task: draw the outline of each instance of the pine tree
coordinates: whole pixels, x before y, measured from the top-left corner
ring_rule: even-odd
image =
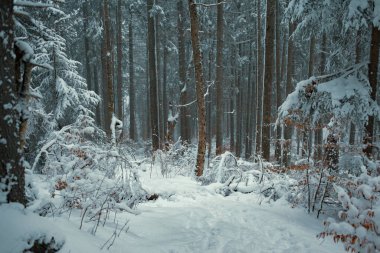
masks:
[[[202,176],[204,167],[205,156],[206,148],[206,115],[204,93],[204,86],[205,84],[203,74],[202,60],[202,56],[200,48],[199,33],[199,25],[198,16],[197,12],[196,5],[193,0],[188,0],[189,6],[191,25],[191,37],[193,52],[194,69],[195,73],[196,87],[197,107],[198,113],[198,150],[196,168],[196,173],[197,177]]]

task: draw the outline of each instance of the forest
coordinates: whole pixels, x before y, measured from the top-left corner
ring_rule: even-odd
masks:
[[[0,0],[0,252],[216,252],[301,252],[332,253],[339,252],[380,253],[380,96],[379,92],[380,0],[76,0]]]

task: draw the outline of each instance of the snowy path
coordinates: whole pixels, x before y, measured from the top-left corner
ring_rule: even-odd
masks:
[[[333,253],[344,252],[341,245],[333,244],[330,239],[325,241],[319,240],[315,237],[322,229],[321,220],[317,220],[308,215],[301,209],[291,209],[288,203],[278,201],[272,204],[264,203],[260,206],[258,197],[254,194],[246,194],[234,193],[227,198],[215,193],[216,185],[202,186],[190,178],[180,176],[169,179],[164,179],[155,173],[154,178],[150,179],[148,171],[141,175],[142,186],[152,193],[158,193],[161,197],[155,201],[139,204],[138,209],[142,213],[136,216],[129,213],[119,213],[116,217],[118,224],[124,224],[129,219],[129,229],[127,233],[120,233],[108,251],[103,245],[107,245],[115,230],[115,223],[109,222],[99,228],[95,236],[90,233],[94,225],[93,222],[83,224],[82,230],[78,229],[81,219],[80,210],[73,211],[71,218],[63,217],[44,218],[18,207],[4,205],[0,206],[0,252],[22,252],[26,245],[28,239],[32,235],[38,237],[47,233],[50,239],[53,235],[58,242],[64,242],[63,248],[58,252],[67,253],[97,252],[126,253],[237,253],[241,252],[248,253]],[[48,194],[46,183],[36,176],[34,180],[40,187],[40,194]]]
[[[141,214],[132,218],[130,222],[130,229],[122,244],[128,247],[128,252],[144,253],[155,252],[224,252],[250,252],[276,252],[281,253],[310,252],[323,253],[344,252],[341,245],[335,245],[329,240],[324,241],[316,239],[316,234],[322,230],[321,222],[309,216],[300,209],[291,209],[287,203],[263,204],[259,206],[257,197],[252,194],[234,194],[226,198],[216,194],[212,186],[202,187],[190,179],[183,177],[177,177],[173,179],[150,179],[143,176],[142,181],[144,187],[150,191],[167,197],[165,199],[159,198],[158,200],[140,205]]]

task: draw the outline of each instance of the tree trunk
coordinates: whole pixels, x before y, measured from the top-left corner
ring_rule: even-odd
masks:
[[[23,153],[26,145],[26,134],[28,125],[29,111],[29,100],[31,76],[33,67],[32,63],[24,62],[24,71],[22,81],[22,86],[21,91],[19,95],[20,97],[20,101],[23,109],[21,111],[19,137],[20,139],[20,151]]]
[[[307,121],[304,124],[303,129],[297,129],[301,132],[302,130],[302,146],[301,155],[306,158],[307,154],[311,153],[311,149],[309,152],[306,148],[310,149],[312,145],[308,145],[309,141],[310,130],[311,128],[310,123],[311,122]],[[316,42],[314,34],[313,33],[310,37],[309,48],[308,74],[308,78],[309,78],[314,75],[314,64],[315,50],[315,46]]]
[[[279,1],[276,1],[276,14],[275,12],[276,18],[276,52],[275,50],[276,58],[276,105],[277,109],[280,107],[283,101],[283,95],[282,97],[283,90],[281,86],[282,77],[281,73],[283,72],[284,66],[281,61],[285,60],[281,58],[281,43],[280,36],[281,28],[280,6]],[[278,125],[276,127],[275,156],[275,160],[281,163],[281,155],[282,151],[281,138],[282,126]],[[284,47],[283,50],[284,52]]]
[[[88,1],[83,1],[82,4],[83,22],[84,40],[85,58],[85,62],[86,80],[88,89],[94,91],[95,89],[94,85],[91,79],[91,73],[92,71],[90,65],[90,41],[88,33],[89,21],[88,23],[89,16]]]
[[[210,159],[212,147],[212,136],[213,138],[212,131],[212,109],[214,104],[213,101],[213,97],[211,92],[207,97],[206,103],[206,107],[207,113],[206,111],[207,119],[206,123],[207,127],[207,144],[208,149],[207,153],[208,157],[208,164],[210,161]],[[210,38],[209,38],[211,46],[209,50],[208,69],[208,80],[211,84],[212,80],[212,73],[213,53],[213,42],[212,44],[213,39],[212,34],[213,33],[209,32]]]
[[[380,32],[379,28],[374,25],[372,27],[371,39],[370,50],[370,61],[368,67],[368,77],[371,88],[371,92],[370,97],[376,102],[377,82],[378,67],[379,59]],[[366,131],[364,141],[365,147],[363,151],[368,158],[372,158],[373,153],[374,123],[374,116],[372,115],[368,117],[368,122],[366,126]]]
[[[273,80],[274,58],[274,49],[275,27],[275,0],[267,0],[267,4],[266,6],[267,10],[266,19],[266,26],[265,49],[265,56],[264,85],[264,95],[263,112],[264,118],[263,116],[262,139],[262,144],[263,158],[269,161],[270,159],[270,139],[271,107],[272,85]]]
[[[253,129],[252,120],[253,117],[252,112],[253,100],[254,96],[252,96],[253,87],[251,70],[252,72],[252,44],[250,41],[249,46],[249,55],[248,74],[247,86],[248,86],[247,92],[246,113],[246,129],[245,154],[245,159],[249,159],[252,153],[252,127]]]
[[[151,14],[151,9],[152,11],[154,0],[147,0],[148,26],[148,50],[149,72],[149,79],[150,101],[150,116],[152,135],[152,147],[153,151],[159,150],[159,139],[160,141],[159,133],[157,99],[157,84],[156,61],[156,57],[155,50],[156,52],[155,33],[155,29],[154,18]]]
[[[315,161],[319,161],[322,159],[323,145],[323,123],[321,119],[318,123],[316,128],[314,145],[315,153],[314,157]],[[321,52],[321,56],[319,70],[320,75],[322,75],[325,73],[326,65],[326,61],[327,55],[326,57],[327,45],[327,37],[326,33],[323,33],[322,38]]]
[[[93,75],[94,79],[93,80],[94,88],[94,92],[100,96],[101,96],[99,89],[98,76],[98,72],[97,67],[94,63],[93,70]],[[102,102],[98,104],[97,103],[95,115],[96,117],[96,121],[98,125],[101,125],[101,107],[100,107]]]
[[[134,59],[133,38],[133,27],[132,22],[133,20],[132,11],[129,23],[129,76],[129,95],[130,117],[130,121],[129,136],[131,140],[135,141],[137,140],[136,127],[136,121],[135,117],[136,113],[136,104],[135,100],[136,94],[135,95],[134,72]]]
[[[122,9],[122,0],[118,0],[117,5],[117,116],[122,122],[123,120],[123,95],[122,90],[123,82],[122,78],[123,74],[122,67],[123,56],[122,43],[122,16],[123,18]]]
[[[112,61],[112,53],[111,40],[110,27],[109,4],[109,0],[103,0],[104,30],[104,46],[105,52],[104,50],[105,69],[106,71],[105,76],[106,86],[107,108],[105,112],[106,113],[105,118],[105,127],[108,138],[112,138],[111,133],[112,133],[111,128],[111,123],[114,112],[114,102],[113,79],[113,75],[112,70],[113,66]]]
[[[261,154],[262,148],[262,125],[263,121],[262,117],[263,113],[263,78],[262,74],[263,70],[263,59],[262,46],[261,39],[262,41],[261,32],[261,0],[258,0],[257,3],[257,82],[256,80],[257,86],[257,107],[256,105],[257,111],[257,122],[256,145],[256,152],[257,154]]]
[[[231,93],[230,99],[229,112],[230,132],[230,152],[234,152],[235,150],[235,121],[234,121],[236,113],[236,108],[234,102],[235,95],[236,93],[236,89],[233,81],[230,81],[231,86],[230,87],[230,95]],[[230,65],[231,72],[231,76],[235,77],[236,67],[235,69],[236,63],[236,56],[234,46],[231,51],[231,62],[230,60],[231,67]]]
[[[162,74],[163,79],[162,86],[162,93],[163,121],[163,132],[166,133],[168,132],[167,119],[168,121],[168,107],[167,88],[167,71],[168,57],[168,53],[169,53],[167,48],[165,44],[163,50],[163,76]],[[166,41],[166,38],[163,40]],[[173,131],[174,133],[174,128]]]
[[[178,0],[177,4],[178,18],[177,24],[178,28],[178,65],[179,79],[181,87],[180,103],[183,105],[187,104],[187,98],[188,90],[186,79],[186,61],[185,42],[184,19],[185,18],[182,0]],[[190,129],[188,115],[189,114],[187,106],[182,106],[180,110],[180,120],[181,130],[180,128],[182,142],[190,143],[191,139],[190,138]]]
[[[293,85],[294,65],[294,43],[292,35],[295,30],[296,26],[295,23],[289,23],[288,46],[287,68],[286,87],[286,95],[290,94],[293,90]],[[284,137],[285,141],[283,153],[283,159],[285,167],[290,165],[292,137],[292,132],[293,128],[290,124],[285,126]]]
[[[159,143],[159,147],[161,147],[161,145],[164,140],[166,134],[164,131],[164,126],[166,123],[166,119],[164,119],[163,114],[162,88],[161,69],[162,64],[161,63],[162,58],[161,53],[161,42],[160,23],[160,19],[159,15],[154,15],[155,25],[154,35],[155,41],[156,66],[156,70],[157,92],[157,106],[158,116],[157,114],[158,122],[158,129]],[[158,4],[158,0],[154,0],[154,5]]]
[[[0,29],[5,35],[0,36],[0,95],[0,116],[2,120],[0,122],[0,163],[1,191],[6,192],[10,189],[6,199],[0,199],[0,203],[5,202],[18,202],[24,205],[26,204],[25,189],[25,174],[22,160],[22,156],[19,150],[19,123],[20,115],[15,108],[18,101],[13,98],[17,97],[15,74],[14,45],[13,0],[4,0],[0,5],[0,18],[1,16]]]
[[[314,71],[313,72],[314,64],[314,60],[315,42],[316,42],[315,39],[314,35],[311,35],[309,45],[309,53],[308,70],[308,78],[309,78],[313,75]]]
[[[237,90],[236,95],[236,135],[235,154],[238,158],[239,157],[241,156],[242,148],[242,116],[243,112],[242,108],[243,102],[243,89],[241,81],[241,68],[236,65],[235,78],[235,86]],[[241,44],[239,44],[238,47],[237,56],[235,57],[239,57],[242,55]]]
[[[188,0],[189,6],[191,26],[191,37],[193,52],[194,69],[195,73],[196,89],[197,104],[198,116],[198,148],[196,168],[196,173],[197,177],[202,176],[203,172],[205,156],[206,146],[206,119],[205,110],[204,87],[204,81],[202,65],[202,56],[200,47],[199,34],[199,28],[197,12],[196,7],[194,0]]]
[[[223,15],[224,9],[223,0],[217,0],[217,5],[218,3],[217,10],[217,40],[216,71],[216,124],[215,129],[216,127],[216,155],[220,155],[223,151],[223,136],[222,129],[223,123],[222,125],[223,113],[223,43],[224,37],[223,32],[224,20]]]
[[[359,29],[357,32],[356,38],[355,53],[355,64],[359,64],[361,60],[361,33]],[[355,146],[356,134],[356,127],[354,123],[355,122],[351,122],[349,140],[349,144],[353,146],[354,144]]]

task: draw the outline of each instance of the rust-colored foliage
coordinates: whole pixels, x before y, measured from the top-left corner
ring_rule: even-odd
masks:
[[[68,186],[67,182],[62,180],[58,180],[55,185],[55,189],[58,190],[62,190],[67,188]]]

